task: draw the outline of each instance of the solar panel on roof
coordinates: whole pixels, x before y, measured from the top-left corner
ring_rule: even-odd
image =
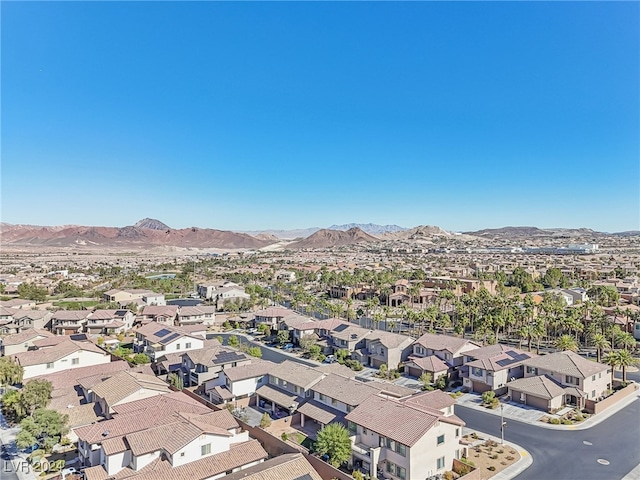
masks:
[[[348,325],[342,324],[335,328],[334,331],[340,332],[344,330],[350,326]]]
[[[163,337],[171,333],[171,331],[167,329],[164,328],[155,333],[155,336],[159,337]]]
[[[169,342],[174,339],[180,336],[180,334],[176,333],[174,333],[168,337],[163,339],[163,343],[165,343]]]
[[[220,352],[216,357],[213,362],[215,364],[228,363],[236,361],[244,360],[246,358],[244,355],[233,352]]]

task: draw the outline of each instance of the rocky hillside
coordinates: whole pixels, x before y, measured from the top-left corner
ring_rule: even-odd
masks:
[[[1,241],[2,245],[26,246],[69,247],[109,247],[140,248],[156,246],[167,246],[201,248],[221,248],[225,249],[248,248],[261,248],[275,242],[271,239],[258,239],[250,235],[213,229],[202,229],[194,227],[183,229],[171,229],[161,222],[155,220],[145,219],[133,226],[119,227],[91,227],[83,226],[53,227],[2,225],[2,234]],[[140,224],[150,226],[146,227],[135,226]],[[160,225],[164,226],[161,230]]]
[[[166,231],[171,229],[167,225],[162,222],[158,220],[149,218],[145,218],[135,223],[134,227],[146,229]]]
[[[327,248],[337,246],[350,245],[365,242],[375,242],[380,240],[358,228],[352,228],[346,231],[326,229],[322,229],[314,233],[305,239],[289,244],[287,248],[295,249],[308,248],[316,249],[321,248]]]
[[[334,230],[347,231],[353,228],[358,228],[363,231],[372,235],[379,236],[388,233],[392,233],[399,232],[407,230],[406,228],[395,225],[381,225],[369,223],[365,224],[349,223],[351,224],[339,225],[333,225],[327,228],[330,230]]]

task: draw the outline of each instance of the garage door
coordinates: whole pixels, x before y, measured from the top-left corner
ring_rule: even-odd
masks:
[[[484,383],[480,382],[472,381],[473,389],[473,391],[478,393],[482,393],[491,389],[490,386]]]
[[[536,397],[531,395],[527,395],[526,398],[526,404],[544,411],[548,411],[548,405],[549,401],[547,399]]]
[[[407,370],[408,375],[419,378],[422,374],[422,370],[416,367],[408,367]]]

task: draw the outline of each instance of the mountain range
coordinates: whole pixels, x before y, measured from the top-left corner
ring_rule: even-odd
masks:
[[[576,229],[557,228],[543,229],[536,227],[507,227],[459,233],[445,231],[441,227],[425,225],[407,229],[394,225],[359,224],[335,225],[326,229],[314,228],[294,230],[266,230],[247,233],[195,227],[179,229],[174,229],[156,219],[146,218],[130,226],[112,227],[68,225],[57,226],[14,225],[0,222],[1,241],[2,246],[47,247],[84,247],[147,248],[158,246],[166,246],[190,248],[257,249],[280,243],[284,248],[322,248],[366,242],[387,241],[431,241],[438,238],[452,238],[468,240],[481,239],[508,241],[534,239],[553,239],[584,240],[613,235],[618,236],[640,236],[640,231],[630,231],[611,234],[584,228]]]

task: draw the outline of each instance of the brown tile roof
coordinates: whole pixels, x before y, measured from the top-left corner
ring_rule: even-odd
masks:
[[[522,364],[526,361],[537,356],[538,355],[512,348],[508,348],[502,351],[495,349],[496,353],[492,356],[490,352],[480,352],[480,358],[466,363],[466,366],[480,368],[489,371],[495,372],[514,367]]]
[[[268,374],[275,364],[269,361],[251,360],[251,363],[247,365],[225,368],[224,371],[224,375],[232,382],[234,382],[246,379],[259,377]]]
[[[270,372],[270,374],[280,379],[303,388],[308,389],[324,377],[323,373],[311,367],[295,362],[286,359],[283,363],[275,364]]]
[[[357,406],[371,396],[379,393],[382,389],[378,388],[370,383],[365,383],[352,379],[333,374],[329,374],[328,376],[321,380],[312,387],[313,391],[327,396],[351,406]]]
[[[53,374],[35,377],[33,378],[45,378],[52,383],[54,390],[66,387],[72,387],[76,385],[81,385],[84,378],[91,377],[107,377],[117,372],[127,370],[130,368],[127,362],[123,361],[114,361],[114,362],[78,368]]]
[[[81,350],[95,352],[107,356],[105,352],[90,342],[77,342],[67,339],[50,348],[40,348],[36,350],[18,353],[13,355],[22,366],[26,366],[39,365],[49,363]]]
[[[580,378],[585,378],[610,369],[608,365],[590,361],[571,351],[563,351],[540,356],[531,359],[524,362],[525,365],[555,372],[558,372],[563,374]]]
[[[144,316],[161,316],[176,317],[178,310],[178,306],[170,305],[161,306],[153,305],[149,305],[144,307],[142,314]]]
[[[441,359],[434,355],[431,355],[426,357],[422,357],[410,356],[406,363],[412,363],[423,370],[429,372],[438,372],[447,371],[449,367],[444,363]]]
[[[225,480],[298,480],[302,479],[309,480],[322,480],[322,478],[305,458],[301,453],[296,454],[284,454],[266,461],[257,465],[229,474],[224,477]]]
[[[408,446],[412,446],[423,437],[425,433],[439,421],[465,425],[458,417],[452,416],[446,417],[439,412],[430,413],[427,408],[418,405],[378,396],[371,396],[347,415],[346,419],[386,437],[390,438]]]
[[[281,390],[271,386],[272,385],[264,385],[256,390],[256,394],[263,398],[264,398],[286,408],[289,408],[295,404],[297,399],[297,395],[287,392]]]
[[[447,351],[453,354],[457,353],[461,349],[468,344],[479,346],[475,343],[463,338],[444,335],[425,333],[414,342],[426,348],[437,351]]]
[[[183,356],[187,356],[195,364],[200,364],[206,366],[210,366],[221,365],[229,363],[246,361],[250,359],[251,357],[233,348],[221,346],[207,347],[188,351],[183,353]]]
[[[546,375],[523,378],[510,382],[506,385],[510,388],[520,392],[537,397],[548,399],[555,398],[565,393],[565,389],[552,378]]]
[[[284,308],[272,307],[266,309],[255,312],[254,315],[257,317],[272,318],[285,317],[295,313],[292,311]]]
[[[129,371],[122,371],[99,383],[92,386],[92,390],[96,396],[104,399],[110,407],[121,401],[127,397],[139,391],[143,390],[147,391],[151,390],[159,392],[159,394],[171,392],[168,385],[163,381],[151,375],[141,374]]]
[[[52,321],[58,321],[56,320],[65,321],[76,321],[85,319],[89,317],[92,311],[86,310],[59,310],[54,313],[52,317]]]
[[[345,423],[344,418],[346,414],[314,400],[310,400],[298,408],[296,411],[325,425],[338,421],[338,422]]]
[[[1,343],[5,346],[10,345],[19,345],[35,338],[40,337],[51,337],[54,335],[49,332],[45,330],[31,329],[27,329],[22,332],[6,336],[1,339]]]
[[[440,390],[434,390],[419,393],[403,399],[401,401],[409,405],[413,405],[425,407],[436,410],[440,410],[447,407],[455,405],[456,401],[448,394]]]

